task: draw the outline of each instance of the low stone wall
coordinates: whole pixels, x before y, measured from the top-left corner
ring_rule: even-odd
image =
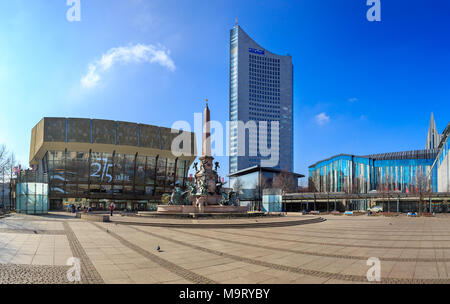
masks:
[[[186,214],[198,212],[195,206],[191,205],[160,205],[162,206],[158,206],[158,213],[186,213]]]
[[[208,206],[204,206],[197,208],[196,206],[188,205],[184,206],[174,205],[159,205],[157,212],[161,214],[194,214],[192,213],[199,214],[214,214],[241,213],[239,214],[247,213],[247,207],[243,206],[222,206],[218,205]]]
[[[76,216],[78,218],[89,221],[96,222],[110,222],[110,216],[108,215],[93,214],[77,213]]]

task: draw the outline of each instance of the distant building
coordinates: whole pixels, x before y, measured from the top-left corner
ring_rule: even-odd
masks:
[[[280,125],[279,137],[273,139],[279,142],[279,162],[274,168],[292,171],[293,167],[293,70],[292,57],[277,55],[263,48],[248,36],[238,24],[231,30],[230,45],[230,119],[231,123],[240,121],[244,123],[252,121],[258,123],[264,121],[270,122],[278,121]],[[261,155],[258,148],[256,155],[251,155],[249,146],[259,147],[261,133],[254,135],[239,134],[237,127],[232,127],[230,139],[230,159],[229,170],[231,174],[255,166],[261,166],[261,160],[269,158]],[[267,145],[272,141],[271,126],[269,122],[267,133]],[[244,148],[238,145],[245,140],[245,155],[239,155],[238,150]]]
[[[438,148],[438,146],[440,142],[441,136],[438,132],[436,127],[433,113],[432,112],[431,116],[428,134],[427,135],[427,140],[425,148],[427,150],[432,150]]]
[[[448,125],[441,136],[440,134],[440,142],[437,148],[438,152],[432,168],[435,173],[436,171],[437,185],[437,189],[436,187],[437,192],[450,192],[450,158],[449,154],[450,148],[450,144],[449,140],[450,134],[450,123]]]
[[[235,172],[229,175],[230,181],[230,185],[234,191],[240,191],[239,196],[241,205],[247,205],[256,202],[262,203],[261,202],[263,191],[274,187],[273,183],[277,176],[281,174],[283,171],[279,169],[261,167],[259,166],[256,166]],[[298,186],[298,179],[306,176],[290,172],[285,172],[291,180],[292,184]]]
[[[391,192],[396,191],[404,193],[435,192],[448,192],[450,179],[448,149],[449,151],[448,137],[450,130],[450,123],[441,136],[437,131],[432,114],[427,139],[427,149],[423,150],[358,156],[346,154],[342,154],[320,161],[309,167],[309,189],[314,192],[326,192],[367,193],[371,191],[384,192]]]
[[[175,184],[186,185],[188,170],[195,158],[195,136],[191,132],[193,156],[174,157],[171,148],[172,142],[179,132],[172,133],[172,129],[148,125],[107,120],[68,118],[44,118],[33,128],[30,149],[30,165],[33,166],[40,182],[44,181],[48,184],[49,210],[59,210],[65,208],[70,204],[81,206],[90,206],[96,209],[106,209],[112,201],[119,209],[150,210],[155,202],[159,202],[163,194],[171,193]],[[36,179],[31,172],[25,177],[18,177],[27,180]]]

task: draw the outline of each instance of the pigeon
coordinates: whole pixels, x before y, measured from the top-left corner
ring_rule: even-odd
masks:
[[[161,250],[161,249],[159,245],[158,244],[157,251],[160,252]]]
[[[34,232],[33,230],[34,234],[38,234],[38,233],[35,229]]]
[[[110,232],[108,228],[106,231],[108,234]]]

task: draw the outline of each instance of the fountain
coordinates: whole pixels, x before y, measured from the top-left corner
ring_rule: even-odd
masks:
[[[243,214],[247,213],[247,207],[237,206],[235,198],[236,194],[232,192],[226,193],[223,189],[224,183],[218,178],[217,169],[220,168],[218,161],[213,165],[214,158],[212,157],[211,150],[210,110],[206,103],[203,121],[202,154],[199,159],[200,163],[200,168],[198,168],[198,163],[194,163],[195,172],[195,182],[188,185],[189,191],[182,192],[178,184],[171,196],[171,199],[168,205],[159,205],[157,212],[161,214],[174,214],[179,213],[184,214],[188,213],[199,214],[215,214],[219,213],[226,214]]]

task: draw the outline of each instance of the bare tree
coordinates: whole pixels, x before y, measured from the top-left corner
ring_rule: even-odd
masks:
[[[2,203],[2,207],[6,210],[6,206],[5,202],[6,200],[5,193],[6,183],[9,179],[8,175],[8,170],[10,169],[11,155],[13,155],[14,154],[9,155],[9,153],[5,145],[1,145],[0,148],[0,177],[2,185],[1,189],[0,190],[1,191],[0,195],[1,195],[0,199]]]
[[[239,197],[241,193],[243,188],[243,184],[240,178],[236,178],[236,179],[233,185],[233,189],[236,194],[238,199],[239,199]]]
[[[8,152],[5,145],[0,145],[0,173],[2,173],[8,166]]]
[[[277,188],[282,190],[283,194],[295,192],[297,191],[298,185],[296,178],[293,174],[283,170],[274,178],[273,183],[273,188]]]
[[[299,193],[304,193],[309,192],[309,188],[307,183],[306,180],[307,179],[300,179],[299,186],[298,184],[297,191]]]
[[[317,189],[316,184],[313,177],[309,177],[308,182],[308,191],[306,192],[319,192],[318,187]]]
[[[376,189],[377,193],[381,195],[382,202],[383,206],[383,213],[384,211],[384,201],[386,189],[386,182],[384,181],[380,182],[378,182],[377,185]],[[381,180],[381,178],[382,177],[378,176],[379,179],[377,180]]]
[[[415,189],[417,194],[419,194],[419,213],[423,213],[423,210],[425,206],[424,200],[425,196],[429,195],[431,192],[431,185],[429,185],[429,183],[427,179],[428,178],[424,176],[423,171],[420,171],[420,172],[417,177],[417,183]],[[431,212],[431,207],[429,211]]]
[[[253,197],[257,199],[261,199],[264,189],[266,189],[270,187],[270,184],[267,179],[261,176],[260,178],[260,182],[255,181],[255,182],[252,189],[253,191]]]
[[[14,152],[11,152],[8,160],[9,170],[9,175],[10,181],[13,177],[14,171],[14,166],[15,168],[17,161]]]
[[[260,197],[260,186],[259,186],[257,181],[255,181],[252,187],[252,197],[253,199],[258,200]]]

